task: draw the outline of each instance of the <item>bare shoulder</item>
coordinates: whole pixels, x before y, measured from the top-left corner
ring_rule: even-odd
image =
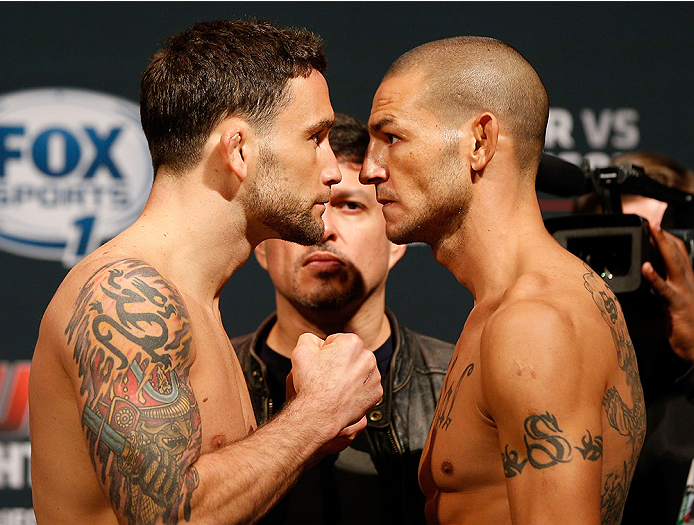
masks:
[[[486,377],[502,385],[510,378],[516,381],[532,377],[532,385],[542,385],[545,378],[547,385],[556,385],[558,380],[570,397],[579,394],[571,390],[572,384],[583,389],[591,385],[598,397],[603,395],[605,386],[615,374],[620,374],[628,360],[629,375],[635,374],[633,351],[619,303],[607,285],[586,265],[572,265],[571,272],[558,277],[539,274],[527,274],[507,292],[497,308],[486,321],[480,343],[481,361],[489,364]]]
[[[529,296],[503,305],[489,317],[484,326],[480,342],[480,358],[483,386],[492,399],[501,401],[506,397],[505,392],[510,396],[529,400],[528,395],[537,390],[539,396],[545,395],[543,391],[560,379],[565,386],[577,385],[576,378],[584,368],[586,359],[580,335],[580,328],[575,321],[571,312],[555,301],[536,296]]]
[[[177,365],[189,364],[190,354],[189,316],[183,300],[173,284],[168,281],[154,268],[144,261],[133,259],[119,259],[102,265],[89,276],[79,290],[65,331],[69,344],[75,345],[73,358],[77,359],[84,349],[86,333],[90,333],[93,337],[112,352],[116,359],[116,365],[121,368],[129,359],[117,349],[129,346],[127,342],[133,343],[139,356],[135,356],[153,365],[159,363],[170,367],[174,361]],[[121,345],[116,341],[119,337],[125,338]]]
[[[539,273],[530,273],[523,276],[506,292],[497,309],[490,317],[486,327],[487,335],[506,336],[508,331],[535,338],[542,337],[568,338],[576,345],[581,346],[585,343],[595,350],[597,342],[612,345],[612,332],[617,331],[621,337],[628,337],[625,321],[617,298],[604,281],[587,265],[582,261],[578,264],[572,264],[562,274],[550,275]],[[581,351],[590,351],[585,348]]]
[[[645,408],[635,355],[619,302],[605,282],[586,265],[571,264],[571,269],[557,278],[543,274],[526,276],[506,294],[486,320],[480,342],[481,411],[491,419],[498,430],[505,476],[511,481],[507,487],[521,499],[527,499],[542,480],[553,479],[557,501],[566,502],[576,483],[586,488],[581,508],[596,509],[599,496],[603,524],[619,524],[623,504],[645,434]]]
[[[63,355],[62,361],[74,389],[89,456],[98,473],[103,493],[109,498],[113,510],[123,521],[134,522],[139,500],[148,509],[146,516],[138,516],[138,522],[153,523],[162,515],[173,521],[176,516],[188,514],[191,494],[197,483],[196,472],[192,465],[200,454],[201,427],[199,410],[189,379],[189,371],[194,357],[189,315],[181,296],[173,285],[148,263],[137,259],[91,259],[76,267],[63,282],[45,316],[35,358],[40,371],[47,370],[45,357],[57,352]],[[49,396],[35,394],[35,398],[48,400]],[[37,406],[36,416],[46,412]]]

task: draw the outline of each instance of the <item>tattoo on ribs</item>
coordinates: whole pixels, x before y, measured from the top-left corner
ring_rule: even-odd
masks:
[[[564,435],[558,423],[556,416],[547,412],[545,414],[533,415],[526,418],[524,424],[525,432],[524,437],[527,459],[520,460],[520,453],[514,450],[509,450],[508,443],[501,455],[505,476],[509,478],[520,475],[527,462],[535,469],[545,469],[561,463],[568,463],[574,459],[572,451],[574,447],[580,452],[584,460],[597,461],[602,455],[602,437],[597,435],[594,439],[589,430],[582,438],[583,447],[573,446]]]
[[[603,481],[602,506],[602,521],[604,525],[620,524],[624,502],[644,439],[646,428],[646,414],[636,358],[623,314],[614,294],[599,276],[595,274],[589,266],[585,264],[584,287],[589,292],[611,332],[620,368],[624,372],[626,383],[630,390],[631,406],[622,396],[616,386],[609,387],[604,397],[603,405],[609,425],[626,438],[631,456],[619,468],[607,474]]]
[[[452,422],[451,415],[455,401],[457,397],[460,386],[464,378],[470,376],[474,369],[474,363],[469,363],[457,380],[457,381],[451,379],[450,373],[447,375],[442,389],[441,396],[434,415],[433,424],[437,427],[447,430]],[[451,371],[455,369],[458,357],[456,357],[450,368]]]
[[[190,499],[198,483],[197,472],[191,465],[200,454],[201,432],[199,411],[188,381],[191,338],[188,313],[177,291],[149,265],[138,260],[122,260],[103,267],[94,274],[81,290],[71,319],[65,331],[81,378],[81,392],[86,398],[82,419],[93,461],[108,491],[113,507],[131,523],[154,524],[160,515],[166,524],[176,523],[180,517],[190,521]]]

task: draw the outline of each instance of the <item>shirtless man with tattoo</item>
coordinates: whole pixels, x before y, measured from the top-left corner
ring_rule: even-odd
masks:
[[[43,318],[32,366],[30,389],[33,500],[38,524],[253,523],[287,491],[304,469],[325,454],[344,448],[366,424],[364,413],[380,399],[382,391],[375,358],[354,334],[331,335],[324,340],[305,333],[292,353],[293,369],[289,389],[296,395],[273,421],[258,430],[243,374],[221,322],[218,304],[222,286],[264,238],[283,238],[306,244],[320,242],[324,230],[321,217],[340,172],[326,137],[334,118],[323,73],[325,65],[320,39],[305,30],[277,29],[268,23],[221,21],[197,24],[173,38],[154,57],[142,78],[141,115],[153,159],[155,179],[149,200],[136,223],[75,266],[58,289]]]
[[[645,414],[636,361],[622,313],[613,293],[589,267],[559,246],[544,228],[533,182],[543,147],[548,110],[547,92],[533,68],[514,49],[494,39],[463,37],[428,43],[405,54],[392,65],[375,95],[369,122],[371,140],[361,175],[362,183],[375,183],[387,225],[387,236],[396,243],[427,242],[435,255],[474,295],[475,303],[456,346],[420,465],[420,485],[425,493],[427,521],[444,524],[618,524],[645,430]]]

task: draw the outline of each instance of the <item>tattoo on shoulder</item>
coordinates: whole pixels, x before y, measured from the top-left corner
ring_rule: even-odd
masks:
[[[609,387],[603,399],[603,405],[609,425],[626,438],[631,455],[620,468],[608,473],[605,477],[602,498],[602,508],[603,524],[616,524],[620,522],[624,502],[646,432],[646,412],[635,353],[628,331],[625,319],[618,302],[613,293],[600,277],[588,265],[584,264],[586,271],[584,275],[584,285],[600,312],[603,319],[610,329],[620,368],[624,372],[626,383],[630,391],[631,405],[626,401],[616,386]]]
[[[109,264],[96,271],[81,290],[71,319],[65,331],[79,370],[81,394],[86,397],[82,418],[93,462],[107,490],[114,509],[125,517],[128,523],[154,524],[161,515],[166,524],[190,519],[190,500],[198,482],[197,473],[192,464],[199,455],[201,440],[200,415],[189,381],[191,338],[188,313],[179,294],[155,269],[141,261],[128,259]]]
[[[505,448],[501,455],[506,478],[514,477],[520,474],[528,462],[534,469],[546,469],[562,463],[567,463],[575,459],[573,452],[574,448],[580,452],[583,460],[596,461],[602,457],[602,436],[593,436],[588,429],[580,442],[582,446],[572,445],[564,435],[555,416],[548,412],[544,414],[530,415],[525,419],[524,426],[525,430],[524,438],[526,458],[521,460],[519,451],[509,450],[509,444]]]

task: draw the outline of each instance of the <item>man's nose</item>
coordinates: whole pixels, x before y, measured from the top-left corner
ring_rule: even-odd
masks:
[[[337,222],[336,218],[337,210],[329,203],[328,203],[322,217],[324,224],[324,232],[322,242],[323,243],[336,240],[338,232],[337,227]]]
[[[363,184],[378,184],[387,180],[387,171],[385,167],[385,163],[379,157],[376,153],[372,141],[368,147],[366,155],[359,174],[359,181]]]
[[[337,161],[332,149],[328,146],[326,153],[326,164],[321,173],[321,182],[328,187],[338,183],[342,180],[342,175],[339,169]]]

